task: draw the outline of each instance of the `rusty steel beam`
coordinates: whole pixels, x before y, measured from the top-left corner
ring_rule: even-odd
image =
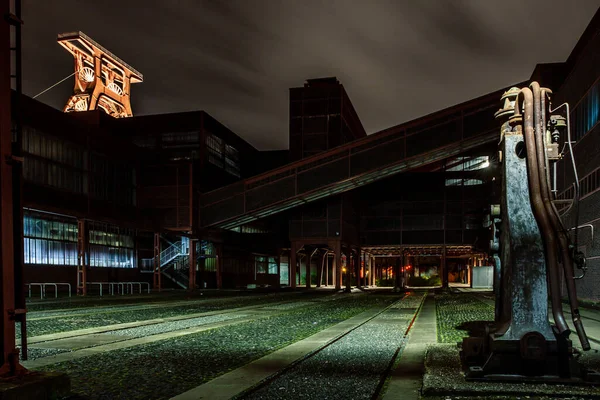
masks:
[[[89,260],[89,244],[88,225],[85,219],[78,219],[78,240],[77,244],[78,254],[77,277],[77,295],[86,296],[87,292],[87,271]]]
[[[161,291],[161,275],[160,244],[160,233],[154,233],[154,255],[153,259],[154,263],[153,276],[153,289],[156,290]]]
[[[190,238],[189,253],[189,277],[188,290],[193,291],[196,287],[196,245],[197,241]]]
[[[14,227],[13,223],[15,212],[13,197],[13,166],[21,160],[14,158],[11,127],[12,123],[11,108],[11,25],[15,25],[15,33],[20,34],[20,28],[16,28],[21,22],[17,15],[12,13],[10,0],[5,0],[0,3],[0,14],[2,18],[0,25],[0,169],[0,307],[2,314],[0,321],[0,329],[2,333],[2,338],[0,342],[0,377],[13,376],[26,371],[19,363],[19,351],[15,345],[15,323],[26,310],[17,308],[15,278],[20,276],[21,270],[20,266],[15,264],[14,252],[15,250]],[[15,71],[14,76],[19,77],[19,71]],[[16,8],[20,8],[17,0]]]

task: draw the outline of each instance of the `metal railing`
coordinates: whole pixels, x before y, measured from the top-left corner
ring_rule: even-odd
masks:
[[[99,289],[99,295],[102,297],[104,293],[103,289],[105,284],[109,290],[109,295],[115,295],[115,287],[116,289],[116,293],[121,295],[134,293],[134,286],[138,286],[140,295],[142,292],[142,285],[146,285],[147,289],[147,293],[150,293],[150,284],[147,282],[87,282],[86,285],[98,285]]]
[[[201,226],[205,227],[214,226],[226,229],[231,228],[310,202],[336,194],[348,191],[398,173],[407,171],[454,156],[499,139],[495,128],[467,138],[451,134],[437,139],[435,144],[420,141],[419,133],[411,136],[399,135],[389,135],[368,140],[360,140],[350,145],[343,146],[289,165],[268,173],[204,194],[201,199]]]
[[[352,142],[204,194],[200,197],[200,227],[233,228],[281,211],[336,194],[344,192],[398,173],[403,172],[452,157],[499,139],[494,113],[498,108],[498,100],[506,89],[502,89],[478,98],[405,123]]]
[[[68,294],[71,298],[71,285],[68,283],[29,283],[24,285],[28,287],[28,297],[31,298],[32,296],[32,286],[40,286],[40,299],[44,299],[46,296],[46,286],[50,286],[54,287],[55,298],[58,298],[58,286],[68,286]]]
[[[182,241],[179,241],[174,243],[166,249],[160,253],[160,257],[161,267],[165,266],[167,264],[173,260],[177,257],[181,255],[185,255],[187,253],[185,245]]]

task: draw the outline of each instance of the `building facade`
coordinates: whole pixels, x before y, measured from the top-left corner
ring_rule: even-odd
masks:
[[[491,204],[499,202],[497,145],[499,129],[493,115],[500,107],[500,96],[509,87],[367,136],[345,89],[335,78],[309,79],[303,87],[290,89],[289,151],[260,152],[204,111],[159,115],[113,118],[101,110],[63,113],[24,96],[18,112],[23,127],[24,177],[24,257],[26,282],[76,282],[80,246],[86,246],[89,282],[128,281],[152,281],[158,273],[163,287],[242,288],[255,285],[318,286],[371,285],[388,281],[398,285],[418,268],[419,277],[437,275],[441,284],[470,282],[470,268],[486,264],[490,232],[482,225]],[[554,90],[555,106],[568,101],[580,191],[579,217],[565,215],[569,226],[586,225],[578,231],[578,247],[588,258],[587,278],[577,281],[581,298],[600,300],[600,242],[589,227],[597,228],[600,220],[600,157],[596,156],[600,138],[600,15],[596,15],[566,62],[537,66],[531,78]],[[559,199],[574,198],[574,175],[569,161],[563,159],[556,172]],[[80,241],[81,221],[86,221],[85,242]]]

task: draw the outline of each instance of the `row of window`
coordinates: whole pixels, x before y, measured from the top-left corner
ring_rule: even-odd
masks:
[[[446,166],[446,171],[473,171],[483,169],[489,167],[489,156],[478,156],[476,157],[457,157],[447,161]]]
[[[573,129],[573,140],[577,141],[593,128],[600,120],[600,80],[594,84],[572,112],[571,114]]]
[[[29,264],[66,265],[77,265],[78,252],[77,247],[78,228],[75,221],[63,220],[59,218],[30,211],[25,211],[23,224],[24,244],[24,263]],[[89,265],[95,267],[135,268],[134,231],[96,222],[89,222]]]
[[[74,266],[78,264],[78,256],[77,243],[42,239],[24,238],[24,264],[51,265],[61,265]],[[133,249],[121,248],[114,248],[106,246],[96,245],[90,245],[89,254],[89,266],[94,267],[135,268],[135,257]]]
[[[133,167],[124,162],[118,162],[95,153],[90,154],[83,148],[44,134],[31,127],[23,127],[23,148],[24,154],[23,175],[25,180],[41,185],[49,186],[70,192],[85,195],[89,194],[96,199],[122,205],[136,205],[135,176],[135,171]]]
[[[270,232],[268,230],[253,226],[249,225],[242,225],[244,226],[240,226],[232,228],[230,230],[235,232],[242,233],[247,233],[251,234],[260,233],[266,233]]]
[[[227,144],[220,138],[207,132],[206,138],[207,158],[210,163],[237,177],[241,177],[239,155],[237,149]]]
[[[483,180],[479,179],[446,179],[445,182],[445,186],[468,186],[481,185],[484,183]]]
[[[24,152],[36,156],[82,170],[87,170],[87,153],[83,148],[44,134],[31,127],[25,126],[22,129],[22,148]]]
[[[255,268],[257,274],[277,274],[277,261],[275,257],[255,256]]]

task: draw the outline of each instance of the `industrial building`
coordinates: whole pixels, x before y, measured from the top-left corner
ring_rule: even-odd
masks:
[[[380,283],[402,286],[414,275],[439,275],[439,286],[454,282],[472,284],[473,268],[492,265],[487,256],[490,234],[484,222],[490,204],[498,202],[498,127],[493,115],[500,107],[499,99],[510,86],[409,122],[367,135],[343,85],[335,78],[312,79],[289,92],[289,151],[259,151],[205,111],[131,117],[130,83],[144,80],[141,74],[82,33],[59,35],[58,41],[73,54],[82,72],[77,75],[74,94],[62,112],[22,95],[12,113],[22,126],[23,172],[23,230],[25,282],[65,282],[82,292],[93,289],[82,282],[145,281],[164,288],[243,288],[259,286],[368,286]],[[578,225],[590,226],[579,231],[580,249],[587,257],[588,278],[577,282],[581,298],[599,300],[598,243],[591,240],[599,219],[597,194],[600,160],[596,155],[600,97],[598,78],[599,18],[597,14],[565,62],[538,65],[530,77],[553,89],[555,103],[569,102],[580,193]],[[574,199],[572,165],[563,160],[556,174],[558,199]],[[104,74],[94,81],[93,57],[123,69],[125,79]],[[104,93],[96,106],[83,102],[90,90]],[[82,265],[77,254],[83,250],[86,256]],[[95,49],[83,57],[81,48]]]
[[[82,32],[59,33],[57,43],[73,57],[73,91],[60,111],[21,93],[21,1],[0,2],[4,19],[0,24],[3,51],[0,55],[0,303],[1,307],[0,398],[84,398],[171,399],[224,398],[249,399],[344,398],[398,400],[454,396],[575,396],[600,397],[600,311],[599,192],[600,182],[600,9],[564,62],[537,65],[528,79],[369,135],[343,84],[335,76],[310,79],[289,90],[289,150],[259,151],[206,110],[138,116],[130,101],[145,75]]]

